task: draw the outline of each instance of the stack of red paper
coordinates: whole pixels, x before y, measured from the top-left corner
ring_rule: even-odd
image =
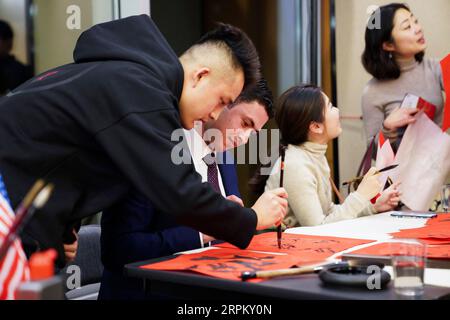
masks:
[[[429,219],[424,227],[412,229],[402,230],[399,232],[391,234],[395,238],[402,238],[417,239],[427,244],[427,257],[435,259],[450,259],[450,215],[440,214],[437,218]],[[395,247],[387,243],[381,243],[357,251],[351,252],[351,254],[366,255],[388,256],[389,255],[395,254]]]
[[[450,258],[450,215],[440,214],[437,218],[429,219],[424,227],[415,229],[403,230],[397,233],[393,234],[394,238],[415,238],[427,244],[427,255],[429,258],[444,259]]]

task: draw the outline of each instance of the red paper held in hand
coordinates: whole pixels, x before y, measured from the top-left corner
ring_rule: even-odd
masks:
[[[442,128],[444,132],[448,130],[450,127],[450,98],[449,100],[450,94],[450,53],[448,56],[441,61],[441,65],[443,76],[444,89],[446,94],[446,101],[443,113],[443,121]]]

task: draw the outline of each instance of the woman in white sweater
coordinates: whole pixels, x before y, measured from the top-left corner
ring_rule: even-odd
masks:
[[[276,120],[280,129],[283,144],[287,146],[285,158],[284,187],[289,194],[288,209],[284,222],[288,227],[313,226],[344,220],[391,210],[398,205],[400,194],[395,184],[381,194],[373,205],[370,200],[378,194],[381,188],[375,168],[371,169],[360,184],[356,192],[351,193],[340,206],[332,202],[332,189],[330,179],[330,169],[325,155],[328,143],[339,136],[342,130],[339,119],[339,110],[331,105],[329,98],[317,87],[308,84],[307,86],[297,86],[290,89],[280,97],[276,114]],[[266,182],[266,190],[276,189],[279,185],[280,177],[279,169],[281,160],[279,158]]]

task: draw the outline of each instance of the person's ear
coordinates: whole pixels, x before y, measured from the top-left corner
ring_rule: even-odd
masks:
[[[193,75],[193,87],[195,88],[200,82],[202,80],[210,74],[210,69],[206,67],[203,67],[196,70]]]
[[[395,50],[395,46],[393,42],[389,41],[385,41],[384,43],[383,41],[382,47],[384,51],[390,52],[394,52]]]
[[[315,134],[323,134],[324,132],[324,125],[320,123],[316,122],[311,122],[309,126],[310,133],[311,132]]]

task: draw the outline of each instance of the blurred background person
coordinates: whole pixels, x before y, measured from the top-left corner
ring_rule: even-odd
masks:
[[[0,95],[4,95],[29,79],[32,75],[32,71],[30,67],[24,65],[15,59],[15,58],[11,53],[13,46],[14,34],[12,29],[8,23],[0,19]]]

